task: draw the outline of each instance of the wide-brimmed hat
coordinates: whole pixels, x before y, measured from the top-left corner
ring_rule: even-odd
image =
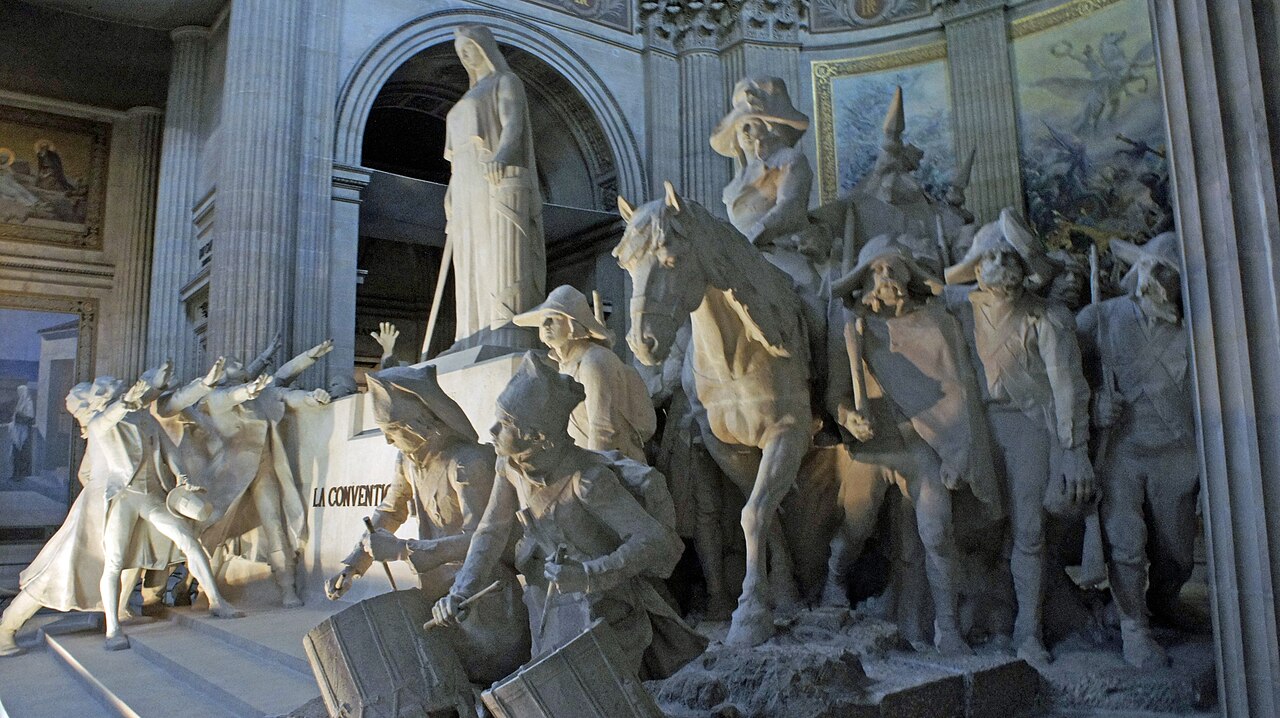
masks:
[[[986,254],[1004,245],[1013,249],[1023,261],[1026,277],[1023,285],[1030,289],[1038,289],[1050,281],[1054,274],[1054,267],[1043,244],[1021,221],[1011,209],[1005,208],[996,221],[989,223],[978,230],[966,255],[960,262],[946,269],[945,276],[947,284],[965,284],[975,282],[977,266]]]
[[[908,247],[890,234],[881,234],[868,241],[859,252],[857,265],[849,272],[834,282],[831,289],[832,297],[841,297],[861,291],[867,274],[876,260],[889,257],[896,258],[903,262],[910,272],[910,287],[919,293],[936,295],[941,293],[943,284],[936,276],[920,265]]]
[[[575,407],[585,400],[585,389],[574,379],[552,369],[532,351],[527,351],[517,371],[500,394],[496,402],[499,409],[512,417],[521,428],[561,430],[567,428],[570,414]]]
[[[512,323],[518,326],[531,327],[539,327],[548,314],[555,313],[566,316],[573,320],[585,331],[590,339],[612,346],[612,336],[608,329],[596,318],[585,295],[570,285],[562,285],[552,290],[545,301],[536,307],[513,317]]]
[[[742,122],[753,119],[758,119],[769,123],[787,126],[803,132],[808,129],[810,122],[809,117],[794,107],[785,83],[781,78],[768,76],[757,76],[741,79],[734,87],[731,110],[717,125],[710,138],[710,144],[717,153],[729,157],[736,157],[739,152],[735,135],[737,129]]]
[[[1121,239],[1112,239],[1109,244],[1116,259],[1128,265],[1129,268],[1120,284],[1129,292],[1136,288],[1137,279],[1136,268],[1143,259],[1166,265],[1181,274],[1181,258],[1177,234],[1173,232],[1165,232],[1140,245]]]
[[[368,374],[368,394],[375,419],[379,424],[400,423],[410,427],[430,417],[423,417],[424,412],[460,435],[472,441],[478,441],[478,435],[464,411],[438,384],[435,367],[430,365],[391,368]]]

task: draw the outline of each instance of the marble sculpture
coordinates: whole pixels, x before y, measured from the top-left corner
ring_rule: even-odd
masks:
[[[486,329],[495,329],[509,322],[513,315],[535,306],[544,296],[546,268],[542,220],[542,206],[527,99],[522,81],[510,70],[488,28],[466,24],[455,31],[455,49],[468,74],[471,86],[447,114],[445,156],[452,168],[445,203],[447,243],[444,261],[452,259],[456,291],[456,339],[460,340]]]
[[[498,398],[498,420],[491,430],[500,473],[463,565],[448,595],[440,599],[433,610],[438,621],[456,626],[462,602],[490,582],[518,524],[523,530],[515,551],[517,566],[525,580],[534,657],[548,654],[576,637],[601,618],[615,631],[625,659],[623,669],[644,679],[666,677],[702,652],[707,642],[684,623],[656,584],[669,576],[683,548],[673,528],[674,510],[661,475],[619,455],[602,454],[575,446],[568,432],[569,414],[585,397],[581,385],[565,375],[555,373],[532,353],[526,353],[518,371]]]
[[[568,375],[583,386],[586,397],[570,414],[569,432],[579,446],[596,451],[615,450],[634,460],[645,462],[644,445],[656,431],[656,417],[643,381],[635,369],[623,363],[611,349],[613,336],[592,312],[585,295],[567,284],[552,291],[544,302],[529,311],[515,316],[512,322],[518,326],[538,327],[540,340],[550,349],[550,357],[557,365],[560,373]]]

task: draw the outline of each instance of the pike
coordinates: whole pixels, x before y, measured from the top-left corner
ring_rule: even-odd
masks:
[[[1106,580],[1106,566],[1098,504],[1096,502],[1085,514],[1085,533],[1083,539],[1080,583],[1087,587],[1096,587]],[[1090,269],[1090,297],[1092,306],[1102,302],[1100,270],[1097,243],[1090,245],[1089,257]],[[1102,385],[1098,391],[1110,394],[1114,386],[1114,377],[1106,365],[1102,362]],[[1099,463],[1105,455],[1107,447],[1107,433],[1100,433],[1096,446],[1095,464]],[[1100,353],[1102,347],[1101,324],[1099,322],[1095,343]]]

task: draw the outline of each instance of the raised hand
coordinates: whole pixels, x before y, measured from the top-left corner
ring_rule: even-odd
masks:
[[[379,332],[370,332],[370,335],[378,344],[382,349],[382,357],[391,356],[394,352],[394,348],[398,337],[400,333],[392,322],[381,322],[379,325]]]
[[[308,358],[317,359],[332,351],[334,344],[333,339],[326,339],[326,340],[306,351],[306,355]]]
[[[222,383],[226,375],[226,357],[220,356],[214,363],[202,380],[203,384],[208,387],[213,387]]]
[[[274,379],[271,375],[266,374],[262,374],[247,384],[248,394],[249,399],[257,398]]]
[[[153,388],[151,383],[146,378],[140,378],[126,391],[121,400],[126,407],[132,411],[141,408],[142,404],[142,397]]]

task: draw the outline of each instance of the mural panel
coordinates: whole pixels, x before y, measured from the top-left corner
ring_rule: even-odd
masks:
[[[936,197],[942,196],[954,175],[955,159],[944,43],[936,43],[907,50],[861,58],[813,63],[813,70],[820,193],[824,201],[829,201],[852,190],[872,168],[883,138],[882,125],[896,85],[903,88],[906,125],[904,141],[917,145],[925,152],[918,175],[927,192]]]
[[[1079,0],[1013,23],[1013,56],[1019,117],[1024,185],[1030,220],[1053,245],[1081,249],[1091,241],[1119,236],[1140,241],[1172,228],[1162,99],[1156,73],[1153,43],[1146,0]]]
[[[110,128],[107,124],[0,105],[0,239],[40,242],[87,249],[98,249],[102,247],[101,235],[109,150]]]

